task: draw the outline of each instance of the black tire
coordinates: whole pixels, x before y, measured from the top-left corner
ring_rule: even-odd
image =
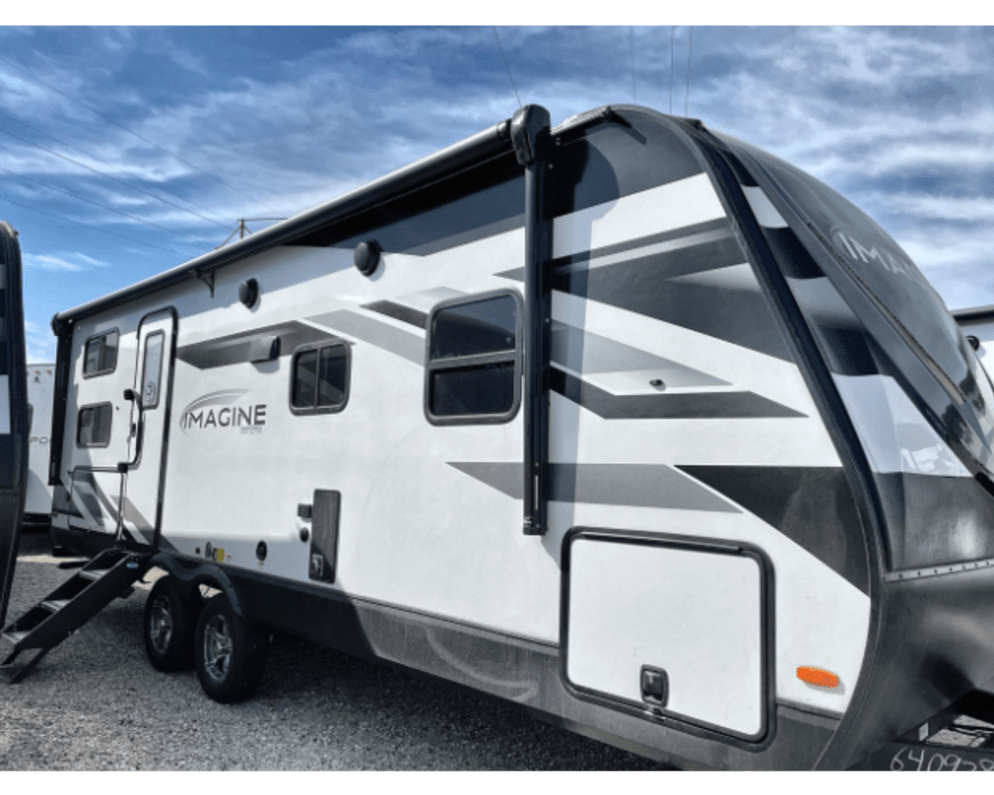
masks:
[[[146,602],[144,618],[144,636],[146,652],[151,663],[158,671],[169,672],[186,670],[194,666],[194,635],[203,601],[198,590],[182,588],[177,580],[170,576],[163,576],[156,581]]]
[[[269,632],[260,626],[249,623],[236,614],[227,596],[223,593],[207,600],[199,618],[195,638],[195,664],[198,677],[204,690],[212,700],[222,703],[232,703],[250,696],[262,679],[268,654]]]

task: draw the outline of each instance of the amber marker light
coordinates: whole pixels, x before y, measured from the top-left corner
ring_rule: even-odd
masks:
[[[840,684],[840,680],[837,675],[823,669],[807,666],[799,666],[796,671],[798,678],[807,683],[818,687],[829,688],[835,688]]]

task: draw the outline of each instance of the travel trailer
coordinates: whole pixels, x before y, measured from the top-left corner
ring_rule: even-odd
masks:
[[[28,452],[29,416],[25,378],[25,346],[21,278],[21,258],[17,232],[6,222],[0,221],[0,627],[5,620],[19,543],[24,505]]]
[[[48,525],[52,504],[52,488],[47,481],[50,457],[50,442],[55,363],[37,363],[27,365],[27,393],[31,412],[29,444],[29,463],[24,514],[24,524]]]
[[[93,556],[85,567],[4,631],[12,653],[36,652],[14,677],[22,680],[45,653],[152,566],[165,570],[147,599],[144,641],[152,664],[163,671],[193,666],[208,696],[224,703],[248,696],[263,676],[269,632],[277,629],[495,696],[559,725],[667,763],[696,768],[792,769],[950,765],[951,753],[931,740],[955,715],[994,718],[981,686],[994,676],[994,395],[990,382],[941,299],[897,243],[847,200],[790,164],[696,122],[629,105],[595,109],[550,129],[548,111],[528,105],[511,118],[397,172],[243,240],[52,318],[58,341],[50,473],[53,541]],[[956,752],[957,766],[989,769],[990,756],[971,748]],[[221,592],[204,601],[201,585]]]

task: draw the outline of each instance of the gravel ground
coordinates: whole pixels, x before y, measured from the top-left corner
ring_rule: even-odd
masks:
[[[130,598],[113,602],[72,637],[48,654],[22,683],[9,686],[10,669],[0,670],[0,771],[63,770],[664,770],[661,765],[544,723],[499,704],[290,637],[275,637],[263,682],[253,699],[237,705],[219,705],[205,696],[193,671],[170,674],[157,673],[147,661],[142,638],[143,609],[151,585],[140,585]],[[7,620],[13,620],[73,573],[59,569],[43,532],[23,535]],[[7,655],[10,645],[4,642],[0,654]]]

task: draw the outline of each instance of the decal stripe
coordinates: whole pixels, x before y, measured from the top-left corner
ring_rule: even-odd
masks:
[[[427,323],[427,313],[389,300],[383,300],[363,305],[362,308],[379,313],[425,330]]]
[[[841,467],[682,465],[677,468],[719,492],[772,526],[827,565],[864,593],[869,594],[869,571],[860,522],[844,471]]]
[[[598,261],[604,264],[611,264],[613,255],[645,248],[651,249],[638,253],[649,254],[678,249],[735,235],[726,217],[708,221],[627,240],[617,243],[552,259],[548,265],[554,269],[573,264]]]
[[[653,377],[661,377],[668,386],[727,386],[728,382],[648,352],[558,321],[553,321],[551,332],[551,361],[575,373],[587,374],[644,371],[656,371]],[[645,379],[646,387],[650,378]]]
[[[742,190],[759,224],[766,228],[787,228],[787,223],[776,209],[762,189],[757,187],[742,186]]]
[[[575,272],[583,272],[624,262],[646,262],[672,276],[719,268],[743,262],[745,257],[727,220],[723,218],[709,222],[632,240],[594,250],[555,259],[549,262],[556,278]],[[494,275],[523,282],[523,268],[515,268]]]
[[[348,310],[338,310],[330,313],[309,317],[307,320],[336,330],[344,334],[388,351],[417,365],[423,366],[425,358],[425,342],[423,337],[408,333],[392,326]]]
[[[754,393],[737,391],[678,393],[663,393],[652,395],[637,395],[615,396],[553,366],[550,376],[550,387],[568,399],[586,408],[604,419],[653,419],[778,418],[798,418],[806,415]]]
[[[554,289],[616,307],[685,328],[787,361],[792,361],[792,357],[751,270],[735,272],[725,283],[704,284],[679,281],[670,277],[681,273],[668,272],[652,257],[585,271],[556,275],[553,280]],[[714,261],[708,271],[742,264],[746,258],[740,252],[736,262]],[[700,273],[704,267],[695,263],[691,270]]]
[[[583,464],[549,463],[549,498],[553,501],[735,513],[740,510],[671,467],[664,465],[620,464]],[[523,499],[523,464],[519,462],[448,462],[450,466],[515,499]]]

